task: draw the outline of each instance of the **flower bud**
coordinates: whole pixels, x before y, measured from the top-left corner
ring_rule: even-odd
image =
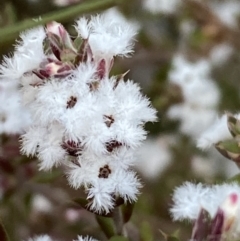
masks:
[[[56,77],[61,78],[65,77],[70,74],[73,68],[74,67],[69,64],[58,61],[54,61],[48,63],[42,64],[41,68],[37,70],[34,70],[33,73],[37,75],[40,79],[45,79],[53,76]]]
[[[237,193],[233,193],[229,195],[223,203],[220,208],[223,210],[224,216],[224,222],[223,231],[224,233],[228,232],[233,229],[234,229],[237,219],[237,215],[239,211],[240,198],[238,194]]]
[[[228,128],[233,137],[239,136],[240,134],[240,121],[231,114],[228,114],[227,119]]]
[[[54,50],[53,52],[57,50],[60,51],[67,49],[69,49],[75,52],[76,52],[76,49],[74,47],[73,42],[71,39],[69,34],[63,26],[63,25],[54,21],[48,24],[47,23],[46,31],[48,38],[50,42],[51,47],[55,49]]]
[[[233,161],[238,165],[240,165],[240,145],[238,141],[234,139],[232,139],[230,140],[222,141],[216,144],[215,147],[223,156]]]

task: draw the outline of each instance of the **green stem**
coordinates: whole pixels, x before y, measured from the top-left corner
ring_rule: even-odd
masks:
[[[27,19],[15,24],[1,29],[0,32],[0,45],[5,42],[8,41],[13,41],[18,37],[19,33],[27,29],[35,27],[39,25],[43,25],[54,20],[54,21],[58,21],[65,22],[71,19],[73,19],[77,17],[82,14],[94,11],[98,11],[106,9],[112,7],[125,1],[126,0],[99,0],[97,1],[88,1],[85,3],[83,3],[59,10],[52,12],[46,14],[41,16],[41,19],[34,21],[31,19]]]
[[[122,207],[116,207],[113,211],[113,222],[114,220],[116,234],[121,236],[125,236],[124,224],[122,211],[121,208]]]

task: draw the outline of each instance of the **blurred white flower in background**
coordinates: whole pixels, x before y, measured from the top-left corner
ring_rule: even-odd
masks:
[[[218,89],[216,85],[210,77],[210,72],[211,66],[208,60],[200,60],[195,63],[188,62],[183,55],[178,54],[174,57],[173,62],[173,66],[172,70],[170,70],[168,78],[169,78],[169,82],[178,85],[181,89],[183,97],[183,103],[171,106],[167,114],[170,119],[176,119],[181,121],[180,128],[181,132],[194,138],[195,139],[201,133],[209,127],[212,123],[216,117],[217,113],[216,108],[218,104],[220,98],[220,94]]]
[[[222,1],[209,1],[209,5],[210,9],[214,12],[223,23],[232,28],[234,28],[238,26],[238,18],[240,15],[240,2],[237,0],[224,0]]]
[[[159,177],[172,163],[172,154],[170,148],[173,143],[175,143],[175,140],[173,136],[163,136],[153,139],[147,139],[139,149],[137,149],[136,154],[138,160],[138,164],[136,167],[139,172],[146,178],[151,180]]]
[[[177,11],[180,4],[180,1],[178,0],[143,0],[142,4],[143,8],[150,12],[154,14],[158,13],[171,14],[175,13]]]
[[[0,134],[9,134],[7,135],[15,134],[19,134],[23,133],[25,129],[29,126],[31,122],[30,115],[27,110],[23,105],[21,102],[21,99],[17,84],[12,82],[11,81],[7,82],[0,80],[0,130]]]
[[[52,204],[45,196],[38,194],[37,194],[33,196],[32,203],[32,208],[34,212],[38,212],[47,213],[51,212],[52,208],[53,210],[53,206]]]
[[[213,47],[210,53],[210,56],[209,56],[211,63],[215,66],[219,66],[225,63],[230,57],[233,53],[234,50],[232,46],[228,44],[224,43],[220,44],[219,44]]]

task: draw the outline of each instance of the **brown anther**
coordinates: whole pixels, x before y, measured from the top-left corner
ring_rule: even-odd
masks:
[[[67,102],[67,108],[66,106],[67,110],[69,108],[73,108],[75,105],[77,101],[77,97],[71,96],[69,100]]]
[[[77,156],[81,155],[81,151],[83,150],[83,145],[81,145],[81,142],[75,142],[71,140],[67,140],[69,141],[62,142],[64,143],[61,145],[63,149],[65,149],[67,153],[71,156],[77,157]]]
[[[100,168],[99,170],[99,174],[98,177],[101,178],[108,178],[108,177],[111,173],[111,171],[108,165],[104,165],[106,166]]]
[[[109,153],[113,152],[113,150],[122,146],[123,144],[122,143],[117,141],[118,140],[112,140],[108,142],[105,144],[105,146],[108,152],[111,152]]]
[[[110,127],[114,122],[115,121],[112,115],[104,115],[104,121],[105,119],[104,123],[108,126],[106,127]]]

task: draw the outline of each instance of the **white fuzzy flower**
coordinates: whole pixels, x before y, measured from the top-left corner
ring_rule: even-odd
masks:
[[[84,18],[80,18],[77,22],[76,29],[81,37],[84,39],[88,39],[89,44],[92,50],[94,58],[98,61],[98,60],[105,59],[107,63],[107,67],[111,66],[111,61],[114,56],[129,56],[133,51],[133,37],[136,35],[138,27],[134,24],[130,24],[123,18],[117,17],[116,19],[114,12],[108,11],[101,15],[93,16],[89,21]]]
[[[198,216],[200,211],[202,208],[209,212],[212,219],[215,216],[219,207],[223,204],[230,194],[235,193],[240,197],[240,187],[236,183],[217,185],[209,186],[205,186],[201,183],[195,184],[188,182],[175,189],[173,196],[173,200],[174,204],[170,211],[174,220],[181,220],[183,219],[196,220]]]
[[[87,187],[88,197],[91,201],[90,205],[90,209],[96,212],[102,213],[103,212],[109,212],[114,206],[114,196],[118,196],[122,198],[125,202],[130,201],[136,201],[141,185],[136,175],[133,171],[129,171],[128,168],[129,163],[121,167],[121,162],[126,160],[122,159],[117,156],[109,158],[103,156],[104,160],[99,159],[97,164],[95,159],[91,160],[84,160],[84,157],[81,157],[79,166],[72,166],[72,167],[69,173],[69,181],[72,186],[76,188],[83,186]]]
[[[146,122],[156,120],[156,111],[152,108],[149,100],[141,94],[139,86],[130,80],[124,81],[124,75],[109,77],[114,56],[126,56],[133,52],[133,38],[136,33],[136,28],[120,17],[115,19],[111,13],[105,13],[87,20],[83,18],[78,21],[76,29],[80,37],[77,37],[77,41],[73,42],[65,28],[61,24],[54,22],[48,24],[45,31],[34,30],[21,35],[22,40],[17,47],[12,59],[6,60],[10,63],[17,58],[21,60],[20,50],[25,53],[27,59],[32,59],[36,52],[37,56],[31,65],[25,61],[25,70],[18,71],[19,65],[8,66],[5,60],[0,70],[7,79],[18,79],[21,85],[21,93],[24,104],[31,114],[32,124],[21,137],[22,152],[28,155],[36,155],[39,160],[40,169],[48,170],[55,166],[64,165],[71,186],[75,188],[84,187],[89,201],[89,208],[96,212],[108,212],[115,206],[115,202],[118,197],[130,202],[136,201],[141,185],[135,173],[131,169],[136,163],[134,156],[134,151],[146,137],[146,132],[143,127]],[[33,36],[37,31],[41,31],[40,40],[36,40]],[[9,69],[10,67],[17,71],[14,75],[10,75]],[[43,42],[43,35],[48,41]]]
[[[21,77],[22,77],[25,72],[31,71],[35,68],[41,63],[45,56],[43,50],[43,41],[46,36],[43,27],[39,27],[34,29],[33,29],[23,33],[20,35],[21,41],[19,41],[15,51],[12,57],[4,57],[3,65],[0,65],[0,71],[3,78],[10,79],[13,81],[15,81]]]
[[[216,144],[220,141],[226,140],[231,138],[232,137],[229,131],[227,123],[227,115],[225,114],[219,119],[211,126],[200,136],[198,140],[197,145],[199,148],[204,149],[208,148],[215,144]]]

